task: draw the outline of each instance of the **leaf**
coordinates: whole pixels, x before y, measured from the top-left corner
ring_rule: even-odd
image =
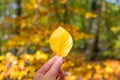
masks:
[[[97,14],[89,12],[87,12],[86,11],[85,16],[86,19],[95,18],[97,17]]]
[[[63,57],[67,56],[67,55],[69,52],[73,45],[73,41],[71,36],[64,28],[60,27],[58,27],[52,34],[50,37],[49,42],[50,42],[50,46],[53,51],[55,54]]]

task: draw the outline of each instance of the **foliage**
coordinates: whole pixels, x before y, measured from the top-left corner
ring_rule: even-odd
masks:
[[[105,80],[103,79],[109,80],[120,79],[120,65],[119,61],[120,57],[120,16],[119,14],[120,10],[120,6],[109,2],[106,0],[0,0],[0,56],[0,80],[9,80],[7,79],[14,80],[32,80],[34,74],[36,70],[40,68],[51,56],[52,58],[52,52],[49,47],[49,38],[52,32],[59,26],[61,26],[67,30],[70,34],[72,36],[74,45],[69,55],[65,59],[64,57],[64,62],[63,69],[66,75],[66,80],[80,80],[78,79],[87,80]],[[88,60],[100,60],[100,61],[85,62],[86,58]],[[116,60],[108,60],[110,59],[118,59]],[[118,1],[120,0],[116,0],[116,2]],[[101,60],[105,59],[105,61]]]
[[[48,28],[44,27],[40,27],[39,29],[39,27],[35,27],[20,29],[19,31],[19,35],[15,35],[9,39],[10,40],[6,42],[2,47],[3,52],[7,50],[5,49],[9,50],[17,48],[20,49],[17,47],[22,47],[27,48],[31,46],[36,46],[35,49],[36,51],[36,48],[39,48],[48,46],[49,38],[49,37],[51,34],[57,27],[59,25],[63,26],[72,36],[75,42],[76,41],[80,39],[89,39],[93,37],[93,35],[91,34],[85,34],[84,32],[80,32],[79,29],[80,28],[74,27],[70,26],[72,25],[65,24],[61,24],[55,23],[57,24],[52,25],[52,27]]]
[[[80,79],[85,80],[92,79],[97,80],[104,79],[102,78],[109,80],[119,79],[120,77],[120,62],[115,60],[98,61],[96,62],[84,62],[83,57],[79,55],[80,56],[76,56],[74,55],[70,54],[64,59],[64,63],[62,67],[66,75],[66,80],[76,80]],[[26,53],[23,54],[18,56],[14,56],[11,52],[7,52],[5,55],[1,55],[0,58],[0,67],[1,65],[0,72],[0,78],[1,80],[5,79],[17,80],[15,79],[22,80],[32,80],[34,74],[36,70],[38,70],[50,57],[51,56],[47,54],[49,53],[45,53],[39,50],[37,50],[34,54],[30,54]]]

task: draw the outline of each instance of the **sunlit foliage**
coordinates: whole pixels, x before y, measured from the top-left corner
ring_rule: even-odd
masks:
[[[77,56],[69,54],[64,60],[64,65],[63,63],[62,70],[63,68],[65,75],[66,73],[66,80],[76,80],[83,79],[81,80],[95,79],[93,80],[107,79],[114,80],[115,78],[118,79],[120,78],[120,62],[119,62],[115,60],[98,61],[96,62],[84,62],[83,59],[85,59],[81,56]],[[39,50],[38,50],[33,54],[31,54],[25,53],[21,55],[18,56],[20,57],[15,56],[10,52],[8,52],[4,55],[0,56],[0,74],[0,78],[1,80],[5,79],[9,79],[14,80],[12,79],[25,80],[32,80],[33,77],[36,70],[38,70],[50,57],[51,56],[47,54],[49,53],[45,53]]]
[[[64,59],[64,63],[62,69],[64,72],[67,80],[120,80],[120,61],[119,63],[120,55],[120,6],[115,4],[110,3],[105,0],[0,0],[0,80],[33,80],[34,72],[39,69],[43,64],[53,56],[52,52],[49,45],[49,38],[52,33],[58,26],[62,26],[64,28],[69,32],[73,39],[74,44],[70,53]],[[120,0],[115,0],[118,1]]]

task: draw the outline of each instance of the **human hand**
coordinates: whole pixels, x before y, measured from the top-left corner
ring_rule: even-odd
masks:
[[[65,80],[65,77],[61,69],[60,70],[62,63],[63,65],[63,61],[62,57],[55,56],[52,58],[47,62],[36,72],[34,76],[34,80],[61,80]],[[59,78],[60,79],[58,79],[58,78]]]

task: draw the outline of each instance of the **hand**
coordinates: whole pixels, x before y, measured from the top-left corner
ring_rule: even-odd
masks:
[[[36,73],[34,77],[34,80],[61,80],[65,80],[65,77],[61,69],[60,70],[62,63],[63,65],[63,61],[62,57],[55,56],[52,58],[39,69]],[[59,78],[60,79],[58,79],[58,78]]]

